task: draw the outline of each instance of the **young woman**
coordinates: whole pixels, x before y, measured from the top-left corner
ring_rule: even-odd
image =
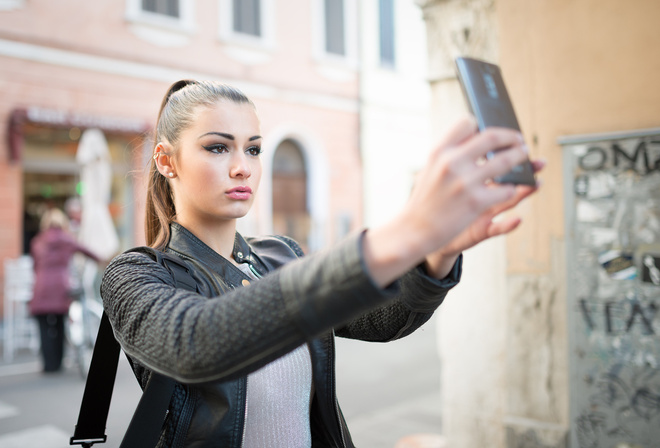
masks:
[[[254,105],[242,93],[226,85],[211,82],[179,81],[165,95],[158,118],[147,202],[146,231],[148,245],[183,259],[196,281],[199,293],[176,288],[171,273],[144,251],[130,251],[115,258],[105,271],[101,294],[116,336],[132,362],[137,377],[144,387],[152,372],[159,372],[177,381],[158,447],[353,447],[335,395],[334,335],[372,341],[386,341],[406,336],[426,322],[461,276],[460,252],[490,237],[512,231],[521,222],[517,217],[495,222],[491,218],[517,204],[536,189],[494,184],[488,180],[509,170],[527,156],[519,133],[498,128],[478,134],[472,118],[461,120],[451,129],[430,157],[405,208],[390,222],[351,236],[329,250],[304,257],[298,245],[286,237],[245,238],[236,232],[236,220],[244,216],[252,205],[261,177],[260,157],[262,138]],[[485,154],[499,148],[495,156],[482,164]]]

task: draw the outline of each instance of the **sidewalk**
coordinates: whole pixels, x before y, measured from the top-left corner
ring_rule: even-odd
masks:
[[[75,427],[85,383],[74,363],[65,362],[65,367],[62,372],[51,374],[42,374],[41,362],[36,355],[22,354],[10,363],[0,363],[0,448],[70,448],[69,441]],[[124,431],[127,427],[140,395],[140,390],[127,362],[124,358],[119,366],[106,432],[109,442],[97,446],[104,448],[118,448]]]
[[[439,433],[438,423],[441,419],[438,403],[439,395],[431,393],[429,395],[416,398],[398,404],[391,407],[378,410],[370,414],[353,419],[349,426],[355,442],[364,441],[363,447],[385,447],[392,446],[391,441],[396,440],[395,448],[447,448],[443,437]]]
[[[433,320],[418,332],[400,341],[384,344],[337,339],[337,393],[354,442],[358,448],[447,448],[442,437],[442,422],[440,408],[440,362],[437,354],[435,325]],[[84,383],[73,364],[68,360],[64,373],[53,376],[43,376],[38,354],[22,351],[8,364],[0,362],[0,447],[5,448],[65,448],[76,420]],[[140,393],[127,362],[122,354],[108,426],[109,442],[98,447],[117,448],[117,438],[127,426]]]
[[[33,353],[26,350],[16,353],[13,360],[9,362],[4,362],[2,345],[0,343],[0,378],[7,376],[27,374],[40,372],[42,368],[38,353]]]
[[[442,436],[442,421],[440,403],[440,363],[437,347],[436,322],[434,318],[412,335],[400,340],[387,343],[371,343],[337,338],[336,344],[337,356],[337,395],[354,442],[358,448],[446,448]]]

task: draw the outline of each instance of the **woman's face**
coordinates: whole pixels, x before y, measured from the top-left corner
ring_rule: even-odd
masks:
[[[260,123],[253,107],[248,104],[239,104],[228,101],[218,101],[213,107],[198,107],[192,125],[181,133],[178,147],[173,160],[176,177],[172,180],[178,221],[204,223],[237,219],[246,215],[252,204],[260,182],[262,168],[259,155],[261,150]]]

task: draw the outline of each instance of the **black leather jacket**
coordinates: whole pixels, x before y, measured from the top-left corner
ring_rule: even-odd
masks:
[[[385,290],[375,286],[366,271],[361,248],[361,234],[349,237],[335,248],[294,261],[302,255],[300,248],[286,237],[244,238],[237,234],[233,254],[236,261],[247,263],[260,280],[252,281],[239,269],[207,246],[182,226],[172,223],[172,235],[167,251],[187,260],[200,294],[175,288],[171,272],[144,253],[130,251],[115,258],[105,271],[101,289],[105,307],[117,338],[128,357],[143,388],[154,370],[178,380],[161,435],[158,447],[241,447],[244,423],[247,375],[306,342],[311,354],[314,389],[310,418],[313,447],[354,447],[336,398],[335,376],[334,335],[372,341],[387,341],[408,335],[429,319],[448,291],[460,278],[460,259],[446,280],[436,280],[425,275],[421,268],[414,269]]]

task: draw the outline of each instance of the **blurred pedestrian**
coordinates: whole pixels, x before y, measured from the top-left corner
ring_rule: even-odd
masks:
[[[71,301],[70,262],[74,254],[78,252],[94,260],[99,261],[97,256],[87,248],[79,244],[68,231],[68,220],[64,212],[56,208],[51,208],[46,211],[41,218],[39,234],[32,240],[30,252],[34,262],[35,281],[32,300],[29,305],[30,312],[37,320],[39,324],[43,367],[44,372],[56,372],[61,370],[64,351],[64,325]]]

